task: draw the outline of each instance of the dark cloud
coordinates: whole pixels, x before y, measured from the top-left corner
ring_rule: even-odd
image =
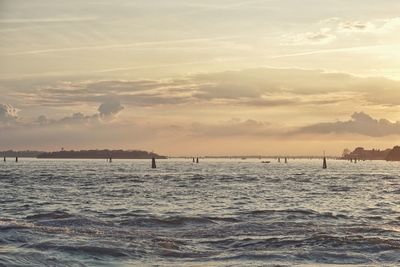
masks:
[[[124,109],[119,100],[114,98],[111,98],[101,104],[98,109],[100,117],[113,117],[117,114],[122,110]]]
[[[365,113],[361,112],[357,112],[352,115],[350,120],[346,121],[331,122],[323,123],[319,123],[304,127],[295,132],[296,133],[326,134],[334,133],[339,134],[357,134],[374,137],[380,137],[392,135],[400,135],[400,122],[391,122],[385,119],[378,120],[373,118],[369,115]]]

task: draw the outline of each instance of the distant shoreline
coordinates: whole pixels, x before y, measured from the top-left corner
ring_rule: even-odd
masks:
[[[153,158],[160,159],[165,159],[168,157],[157,154],[153,152],[149,152],[140,150],[112,150],[105,149],[101,150],[82,150],[76,151],[72,150],[68,151],[64,150],[51,152],[31,151],[12,151],[12,150],[0,152],[0,156],[3,157],[36,158],[41,159],[111,159],[149,159]]]

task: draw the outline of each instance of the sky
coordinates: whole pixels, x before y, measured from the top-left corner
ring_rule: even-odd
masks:
[[[400,0],[231,0],[85,0],[0,0],[0,150],[38,149],[43,150],[106,148],[141,149],[168,155],[317,155],[325,151],[330,155],[340,155],[344,148],[389,148],[400,143]]]

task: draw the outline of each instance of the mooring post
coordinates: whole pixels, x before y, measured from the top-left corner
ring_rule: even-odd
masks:
[[[196,163],[199,163],[199,158],[197,156],[196,161]]]
[[[156,162],[155,157],[152,157],[152,166],[151,166],[154,170],[156,167]]]
[[[15,162],[18,162],[18,155],[15,160]]]

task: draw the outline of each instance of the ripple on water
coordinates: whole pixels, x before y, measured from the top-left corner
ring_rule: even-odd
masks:
[[[390,164],[383,162],[373,162],[364,166],[338,161],[330,162],[328,171],[322,171],[320,161],[296,160],[287,165],[271,163],[267,166],[254,161],[216,160],[203,160],[199,165],[175,160],[160,161],[156,170],[149,170],[148,161],[116,161],[108,165],[101,161],[27,161],[20,165],[6,164],[0,170],[0,238],[0,266],[140,266],[144,265],[175,266],[237,266],[262,265],[291,266],[301,264],[312,266],[323,264],[395,265],[400,262],[400,238],[398,204],[399,187],[397,182],[399,175]]]

